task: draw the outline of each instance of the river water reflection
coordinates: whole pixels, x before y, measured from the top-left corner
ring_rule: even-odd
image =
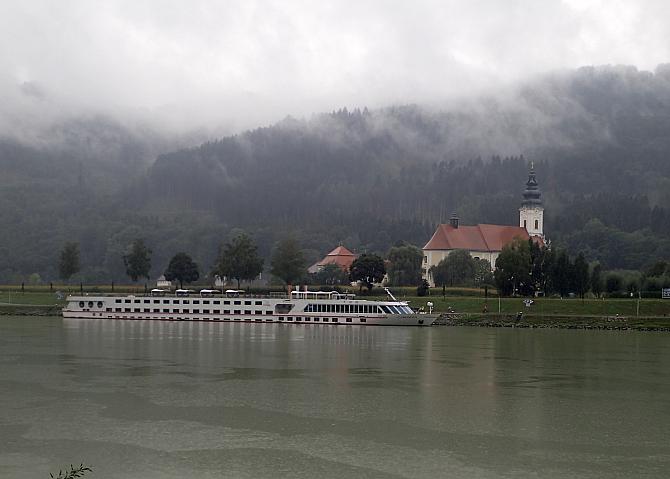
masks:
[[[259,478],[414,477],[483,478],[668,477],[670,470],[670,334],[660,333],[458,328],[410,328],[264,324],[180,323],[0,317],[0,477],[25,478],[45,477],[65,464],[84,462],[95,469],[87,478]]]

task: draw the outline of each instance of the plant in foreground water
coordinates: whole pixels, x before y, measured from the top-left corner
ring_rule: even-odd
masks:
[[[50,477],[53,479],[74,479],[82,477],[88,472],[92,472],[92,468],[79,464],[81,465],[75,468],[73,465],[70,465],[70,469],[65,471],[59,470],[57,477],[50,473]]]

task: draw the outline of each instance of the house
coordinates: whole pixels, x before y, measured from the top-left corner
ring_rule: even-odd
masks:
[[[434,285],[430,272],[430,268],[436,265],[450,253],[456,250],[467,250],[473,258],[488,260],[493,268],[502,248],[517,238],[527,240],[531,238],[535,241],[545,243],[543,228],[543,214],[544,210],[534,169],[532,164],[519,212],[519,226],[480,224],[470,226],[460,225],[459,219],[456,215],[452,215],[449,224],[440,224],[431,238],[423,248],[424,255],[422,269],[423,275],[433,287]]]
[[[334,264],[340,267],[343,271],[348,272],[351,265],[357,257],[357,256],[341,244],[329,253],[321,260],[308,268],[308,273],[316,273],[322,269],[327,265]]]
[[[171,281],[167,281],[164,275],[162,275],[157,279],[156,286],[159,289],[171,290],[173,286]]]

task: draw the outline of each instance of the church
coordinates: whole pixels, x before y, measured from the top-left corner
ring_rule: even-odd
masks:
[[[422,272],[425,279],[433,286],[435,286],[429,270],[436,265],[450,253],[456,250],[467,250],[473,258],[488,260],[494,269],[496,260],[504,247],[516,238],[527,240],[531,238],[535,241],[544,243],[543,220],[544,209],[533,165],[532,163],[519,212],[519,226],[480,224],[469,226],[459,224],[459,219],[456,215],[452,215],[449,224],[440,224],[431,238],[423,248],[423,259]]]

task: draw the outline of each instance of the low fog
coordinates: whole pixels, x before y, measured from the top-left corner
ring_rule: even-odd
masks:
[[[201,133],[219,135],[274,122],[289,115],[300,117],[344,107],[378,107],[411,103],[434,106],[505,89],[542,73],[596,64],[628,64],[649,70],[670,59],[670,3],[662,1],[441,1],[355,1],[317,2],[307,1],[169,2],[161,1],[57,2],[32,0],[0,3],[0,94],[4,101],[0,116],[0,136],[38,139],[48,137],[50,125],[74,118],[101,115],[132,125],[147,125],[171,134]]]

